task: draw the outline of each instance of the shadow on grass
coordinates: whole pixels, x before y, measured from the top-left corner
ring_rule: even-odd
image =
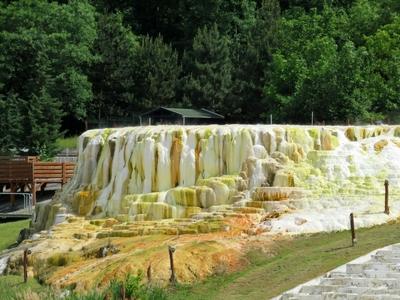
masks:
[[[350,249],[348,248],[353,248],[353,246],[351,245],[347,245],[349,246],[345,246],[334,248],[329,249],[324,251],[325,252],[329,252],[327,253],[331,252],[334,252],[339,250]]]

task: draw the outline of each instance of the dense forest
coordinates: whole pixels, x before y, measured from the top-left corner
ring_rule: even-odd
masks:
[[[385,121],[400,110],[400,0],[145,0],[73,0],[67,1],[22,0],[12,1],[0,0],[0,153],[18,152],[23,148],[34,154],[52,154],[55,150],[55,141],[59,136],[81,130],[85,121],[117,118],[126,119],[135,124],[140,113],[158,106],[208,108],[226,116],[227,123],[268,123],[271,113],[275,123],[309,123],[312,111],[316,121],[328,124]]]

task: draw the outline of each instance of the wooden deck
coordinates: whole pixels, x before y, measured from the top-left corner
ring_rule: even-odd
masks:
[[[28,191],[32,193],[33,205],[36,203],[36,192],[45,188],[48,183],[56,183],[62,186],[73,176],[74,172],[75,164],[67,162],[62,163],[54,162],[44,162],[38,161],[36,157],[27,156],[25,157],[0,157],[0,190],[3,190],[4,186],[9,187],[11,192],[22,191],[20,192]]]

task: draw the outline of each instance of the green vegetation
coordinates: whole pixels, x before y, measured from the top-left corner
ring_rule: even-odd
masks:
[[[15,243],[18,237],[20,231],[24,228],[28,228],[29,226],[29,221],[27,220],[24,220],[20,221],[5,223],[0,224],[0,251],[5,249]]]
[[[78,142],[78,138],[77,136],[73,136],[71,137],[61,138],[57,139],[57,148],[61,150],[66,149],[76,149],[77,147]]]
[[[48,297],[52,294],[49,288],[40,285],[34,278],[29,278],[26,285],[23,281],[23,277],[14,275],[8,275],[0,277],[0,295],[1,299],[8,300],[13,300],[20,299],[18,300],[33,299],[52,299]],[[38,296],[33,298],[32,295]]]
[[[30,153],[50,157],[57,149],[57,140],[64,131],[71,135],[80,133],[86,121],[124,120],[130,124],[139,123],[138,114],[156,106],[181,106],[212,109],[226,116],[226,122],[245,123],[267,122],[271,113],[275,122],[309,123],[311,112],[314,112],[315,122],[340,123],[391,120],[400,109],[400,70],[399,55],[400,5],[398,0],[225,0],[129,1],[92,1],[0,0],[0,153],[11,154],[26,150]]]
[[[291,240],[275,241],[268,253],[264,253],[258,250],[254,250],[248,254],[249,266],[242,271],[229,274],[216,275],[204,281],[190,285],[179,285],[175,288],[162,289],[145,285],[141,283],[142,273],[137,276],[127,275],[124,281],[113,280],[105,290],[94,290],[84,295],[71,294],[68,299],[103,299],[107,294],[110,299],[119,299],[118,296],[124,286],[126,296],[130,295],[135,299],[169,299],[173,300],[184,299],[188,300],[195,299],[267,299],[306,281],[318,276],[334,268],[371,251],[400,241],[400,223],[393,223],[357,230],[357,238],[358,242],[355,247],[351,247],[351,240],[349,231],[296,236]],[[0,293],[1,299],[11,298],[24,291],[27,295],[34,293],[41,295],[46,295],[46,299],[55,299],[55,293],[45,286],[40,286],[34,279],[30,280],[28,286],[22,285],[22,276],[5,276],[0,279]],[[20,230],[27,223],[15,222],[1,225],[12,225]],[[13,233],[8,234],[15,240],[17,229]],[[6,229],[1,227],[2,232]]]
[[[400,223],[377,226],[371,228],[357,230],[357,238],[358,242],[355,247],[351,247],[351,237],[349,231],[316,234],[299,236],[290,241],[276,242],[272,250],[273,256],[257,251],[249,253],[250,266],[243,271],[209,278],[205,282],[195,284],[191,286],[181,286],[171,291],[170,299],[176,300],[181,299],[190,300],[199,299],[268,299],[311,279],[323,274],[332,269],[371,251],[400,241]]]
[[[126,276],[124,280],[114,280],[105,288],[101,290],[94,289],[85,293],[79,293],[64,291],[62,299],[69,300],[102,300],[106,299],[115,300],[125,299],[156,300],[167,300],[167,295],[165,290],[159,287],[146,285],[142,283],[142,275],[141,273],[136,276],[129,274]],[[35,279],[29,279],[25,285],[21,276],[7,275],[0,278],[0,296],[2,300],[21,300],[42,299],[53,300],[60,299],[59,292],[55,291],[48,287],[40,285]]]

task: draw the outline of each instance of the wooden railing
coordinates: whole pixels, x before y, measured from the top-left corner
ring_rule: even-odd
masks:
[[[0,183],[27,183],[32,182],[33,178],[33,164],[26,161],[16,160],[0,160]]]
[[[47,183],[59,183],[64,184],[73,176],[75,165],[74,163],[68,163],[46,162],[33,162],[33,177],[36,182]]]
[[[0,185],[9,185],[11,192],[16,192],[19,188],[22,192],[27,189],[32,193],[33,203],[34,205],[36,202],[36,191],[39,189],[44,189],[48,183],[57,183],[63,185],[73,176],[74,172],[75,164],[71,163],[44,162],[38,161],[36,157],[4,157],[0,156]]]

